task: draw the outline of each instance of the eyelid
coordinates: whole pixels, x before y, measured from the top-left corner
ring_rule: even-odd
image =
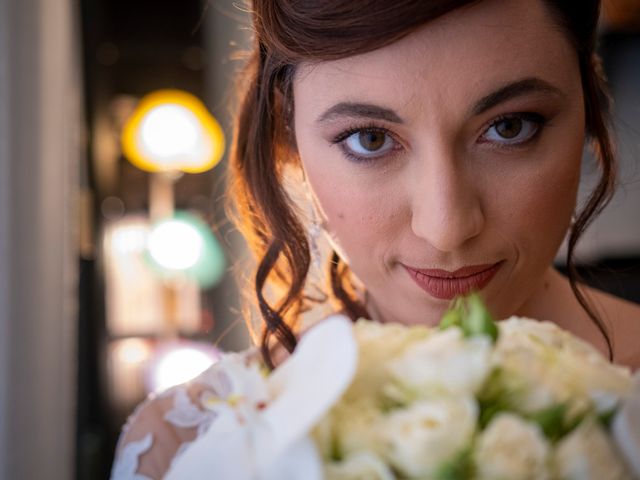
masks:
[[[497,148],[506,150],[519,148],[525,146],[536,139],[541,133],[544,127],[548,126],[548,119],[546,116],[536,112],[515,112],[511,113],[503,114],[492,119],[488,125],[482,129],[482,134],[480,138],[482,139],[488,131],[502,121],[517,118],[532,123],[536,125],[536,131],[528,138],[522,141],[510,143],[506,141],[504,143],[488,140],[482,141],[481,139],[480,143],[485,143],[493,145]]]
[[[355,162],[364,163],[377,161],[396,154],[399,149],[403,148],[402,143],[394,133],[387,128],[376,124],[369,123],[361,125],[349,127],[336,135],[330,140],[332,144],[338,145],[341,149],[344,155]],[[363,156],[351,151],[345,144],[346,140],[351,136],[355,134],[369,131],[378,132],[388,136],[394,144],[394,148],[389,151],[379,155]]]
[[[368,131],[381,132],[390,136],[395,139],[394,134],[388,129],[379,125],[371,124],[364,124],[350,127],[342,131],[333,137],[331,141],[333,143],[339,143],[345,140],[352,135],[356,133],[364,132]]]

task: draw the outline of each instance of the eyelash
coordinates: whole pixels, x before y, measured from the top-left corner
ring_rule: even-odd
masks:
[[[371,163],[382,158],[394,156],[402,148],[399,142],[391,131],[383,127],[373,124],[367,124],[353,127],[352,127],[340,133],[330,141],[333,144],[337,144],[348,159],[359,163]],[[548,126],[548,121],[542,114],[531,112],[519,112],[502,115],[496,118],[488,125],[483,132],[483,137],[492,128],[496,127],[500,123],[508,120],[519,119],[523,121],[532,123],[535,129],[533,133],[530,137],[523,141],[510,144],[506,143],[489,141],[483,141],[479,142],[491,144],[496,148],[500,150],[511,151],[525,147],[537,139],[540,135],[544,127]],[[373,133],[382,134],[391,139],[395,144],[391,152],[383,155],[374,155],[367,157],[359,155],[350,150],[346,145],[346,140],[353,135],[360,133]]]
[[[513,113],[502,115],[493,120],[489,126],[484,130],[483,135],[484,135],[492,128],[504,121],[508,120],[519,119],[523,121],[533,123],[535,130],[525,141],[517,142],[511,144],[486,141],[480,142],[493,144],[497,148],[503,150],[510,151],[525,147],[536,140],[547,125],[548,127],[548,119],[539,113],[529,112],[516,112],[518,113]]]
[[[350,160],[360,163],[371,163],[380,159],[380,158],[392,156],[397,153],[397,151],[401,149],[400,143],[391,131],[383,127],[373,124],[366,124],[352,127],[338,134],[335,138],[331,140],[331,144],[337,144],[341,149],[344,155]],[[351,151],[346,145],[346,140],[353,135],[360,133],[373,133],[382,134],[390,138],[395,144],[390,154],[383,155],[373,155],[369,157],[359,155]]]

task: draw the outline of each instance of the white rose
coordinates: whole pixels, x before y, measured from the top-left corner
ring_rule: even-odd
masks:
[[[633,390],[625,400],[624,403],[613,419],[612,428],[613,439],[621,455],[626,459],[628,467],[634,473],[636,477],[640,478],[640,369],[634,373]]]
[[[381,425],[385,420],[383,412],[371,399],[361,398],[356,401],[347,403],[341,403],[334,408],[331,414],[334,447],[339,455],[345,455],[364,450],[379,453],[383,450],[382,442],[379,434]]]
[[[490,339],[484,336],[469,338],[464,338],[462,331],[458,328],[450,328],[444,331],[440,331],[425,339],[408,346],[400,357],[389,363],[388,369],[401,388],[407,389],[415,394],[420,398],[441,394],[456,395],[474,395],[487,377],[491,367],[490,358],[492,346]]]
[[[543,480],[550,477],[546,467],[547,458],[549,454],[549,444],[538,426],[527,422],[514,414],[504,413],[496,416],[478,438],[473,458],[477,468],[477,479],[490,480],[518,480],[522,479]]]
[[[429,477],[440,465],[449,460],[463,449],[468,446],[474,433],[478,414],[478,406],[473,398],[466,397],[455,397],[448,399],[428,400],[418,401],[406,408],[393,411],[388,415],[380,433],[386,447],[383,453],[386,460],[402,474],[411,477]]]
[[[513,390],[518,391],[518,407],[521,411],[530,412],[565,402],[569,405],[570,414],[578,413],[592,406],[599,410],[603,410],[615,403],[628,392],[631,386],[631,375],[629,369],[613,365],[594,348],[551,322],[543,322],[522,318],[513,317],[499,323],[500,334],[494,354],[494,360],[501,365]]]
[[[384,463],[382,459],[373,453],[364,451],[355,453],[350,455],[340,462],[331,462],[325,466],[325,476],[326,480],[395,480],[395,476],[388,466]]]
[[[407,326],[391,323],[386,324],[360,319],[354,325],[354,334],[358,344],[359,354],[357,372],[353,382],[343,398],[347,402],[359,397],[372,397],[377,398],[382,392],[382,386],[390,382],[391,374],[383,367],[392,359],[402,354],[408,346],[431,335],[431,330],[424,326]]]
[[[397,324],[385,324],[361,319],[354,324],[353,331],[359,349],[356,376],[343,396],[326,417],[314,428],[313,436],[324,458],[331,458],[334,454],[345,455],[364,450],[376,453],[382,449],[378,435],[378,424],[384,416],[383,410],[388,403],[388,399],[383,392],[384,387],[391,382],[391,375],[384,367],[390,359],[397,357],[412,343],[422,340],[432,333],[424,326],[407,327]]]
[[[609,438],[601,426],[595,421],[586,421],[559,442],[554,453],[552,462],[555,475],[562,480],[621,480],[632,479],[626,471],[622,461]]]

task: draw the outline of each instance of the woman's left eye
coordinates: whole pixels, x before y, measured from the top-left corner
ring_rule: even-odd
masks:
[[[385,156],[393,151],[397,147],[397,143],[386,129],[375,127],[367,127],[350,130],[340,135],[332,141],[334,143],[339,144],[346,156],[352,160],[359,161],[374,160]]]
[[[517,146],[525,144],[529,141],[536,137],[546,122],[543,116],[536,113],[519,113],[502,116],[493,122],[483,135],[483,142],[487,142],[505,146]]]

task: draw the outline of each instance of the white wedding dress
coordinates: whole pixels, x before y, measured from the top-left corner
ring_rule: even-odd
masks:
[[[301,337],[295,352],[286,358],[275,358],[278,368],[265,377],[257,348],[238,353],[226,354],[215,364],[191,382],[175,387],[144,402],[131,417],[121,435],[111,476],[112,480],[140,480],[169,478],[183,480],[209,480],[212,474],[224,480],[256,479],[267,480],[320,480],[323,476],[322,458],[310,435],[311,430],[338,400],[351,383],[357,368],[357,346],[350,319],[340,315],[334,315],[321,322]]]
[[[224,371],[214,365],[194,379],[186,384],[174,387],[160,394],[151,396],[135,410],[124,427],[116,449],[116,453],[110,480],[156,480],[162,479],[174,460],[195,440],[206,431],[217,414],[205,408],[206,402],[216,398],[225,399],[231,394],[229,381]],[[251,356],[252,352],[247,352],[242,355]]]

